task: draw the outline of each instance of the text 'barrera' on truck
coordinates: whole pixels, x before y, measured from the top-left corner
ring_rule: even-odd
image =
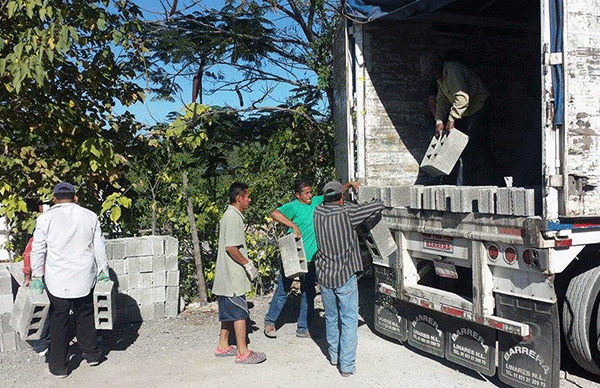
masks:
[[[375,327],[381,333],[489,376],[497,374],[502,381],[514,387],[558,387],[562,338],[574,360],[587,371],[600,375],[599,319],[600,262],[600,2],[586,0],[346,0],[345,19],[337,33],[334,54],[334,119],[336,131],[336,166],[340,179],[362,181],[358,200],[381,199],[389,208],[366,238],[376,279]],[[434,55],[443,55],[451,50],[460,51],[463,64],[476,72],[491,95],[489,154],[484,155],[493,175],[508,183],[485,186],[440,185],[419,167],[426,154],[436,125],[427,105],[431,76],[423,70]]]

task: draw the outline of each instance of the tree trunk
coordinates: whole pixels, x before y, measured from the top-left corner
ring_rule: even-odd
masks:
[[[203,265],[201,256],[199,239],[193,209],[192,201],[188,191],[189,184],[187,174],[186,172],[182,172],[183,185],[185,196],[187,203],[187,209],[190,225],[190,230],[193,246],[193,252],[196,270],[197,279],[197,283],[199,291],[199,303],[203,306],[207,304],[207,293],[203,270]]]

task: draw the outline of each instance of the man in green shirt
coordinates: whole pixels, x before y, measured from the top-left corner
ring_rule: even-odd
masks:
[[[315,207],[323,202],[323,196],[313,197],[311,184],[305,180],[300,180],[295,183],[295,193],[296,199],[281,206],[271,213],[272,219],[289,228],[288,232],[293,232],[297,238],[303,238],[304,249],[308,265],[308,273],[301,277],[301,290],[300,309],[298,319],[296,335],[302,338],[310,338],[309,328],[314,312],[315,284],[315,268],[312,259],[317,250],[314,228],[313,215]],[[293,280],[284,276],[283,271],[280,271],[278,282],[268,311],[265,317],[265,328],[264,332],[267,337],[276,338],[275,322],[279,316],[285,304]]]
[[[251,280],[255,279],[258,273],[254,265],[248,258],[245,236],[246,227],[242,213],[249,207],[251,201],[247,184],[235,182],[229,187],[229,197],[230,203],[221,220],[220,226],[218,251],[212,293],[218,296],[219,318],[221,325],[219,344],[215,352],[216,357],[236,356],[235,362],[242,364],[255,364],[265,361],[267,356],[263,353],[255,352],[247,348],[246,337],[246,321],[249,317],[249,312],[245,296],[251,289]],[[229,334],[233,328],[235,333],[237,350],[228,343]]]

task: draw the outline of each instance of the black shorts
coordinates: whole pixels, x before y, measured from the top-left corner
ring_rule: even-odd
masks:
[[[245,296],[233,296],[235,297],[218,296],[219,321],[224,322],[244,320],[249,318],[249,312]]]

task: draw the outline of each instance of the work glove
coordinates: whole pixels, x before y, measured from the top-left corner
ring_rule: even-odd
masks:
[[[42,278],[40,277],[33,277],[30,284],[30,289],[39,294],[42,294],[44,290],[44,283]]]
[[[109,277],[103,269],[97,276],[97,281],[100,282],[106,282],[110,281],[110,279]]]
[[[251,261],[247,261],[249,262],[244,265],[244,268],[249,276],[251,281],[253,281],[258,275],[258,271],[254,265]]]

